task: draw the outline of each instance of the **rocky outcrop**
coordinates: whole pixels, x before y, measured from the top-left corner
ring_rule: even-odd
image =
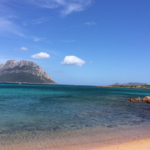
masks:
[[[21,62],[14,60],[9,60],[5,63],[7,64],[1,64],[0,67],[0,82],[10,82],[15,83],[19,82],[26,83],[45,84],[56,84],[48,74],[39,66],[33,62],[24,60],[19,61]]]
[[[131,98],[128,100],[126,101],[131,102],[140,102],[141,101],[140,97],[136,98]]]
[[[139,98],[141,97],[135,98],[131,98],[126,101],[131,102],[143,102],[150,103],[150,97],[148,96],[147,96],[142,99]]]
[[[148,96],[147,96],[143,98],[142,101],[143,102],[145,102],[150,103],[150,97]]]

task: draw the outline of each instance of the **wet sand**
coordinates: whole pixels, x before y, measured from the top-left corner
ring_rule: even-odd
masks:
[[[99,127],[95,128],[86,128],[83,130],[67,131],[62,133],[58,132],[52,134],[43,132],[39,132],[35,134],[31,133],[32,132],[27,133],[23,133],[8,135],[4,135],[4,134],[0,136],[0,146],[1,150],[150,150],[150,134],[149,125],[138,125],[136,126],[122,126],[114,128]]]

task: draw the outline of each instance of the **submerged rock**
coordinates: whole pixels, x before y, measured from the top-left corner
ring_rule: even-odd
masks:
[[[140,97],[136,98],[131,98],[128,100],[126,101],[131,102],[140,102],[141,101]]]
[[[135,99],[138,103],[139,102],[141,101],[140,97],[139,97]]]

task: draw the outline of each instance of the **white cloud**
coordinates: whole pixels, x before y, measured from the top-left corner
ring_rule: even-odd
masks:
[[[30,36],[25,35],[23,32],[24,31],[23,28],[22,28],[12,21],[14,19],[7,17],[9,16],[5,17],[1,17],[0,15],[0,35],[6,36],[13,35],[11,34],[15,35],[25,38],[33,39],[35,42],[41,41],[45,39],[45,38],[42,37]]]
[[[19,27],[14,21],[14,19],[18,18],[13,11],[4,5],[3,3],[7,2],[7,0],[6,1],[2,0],[0,0],[1,4],[0,2],[0,34],[7,36],[8,33],[15,34],[23,37],[24,36],[22,32],[22,28]]]
[[[31,58],[40,59],[45,59],[50,57],[50,55],[46,53],[41,52],[38,54],[32,55]]]
[[[85,25],[91,26],[92,25],[96,25],[96,22],[86,22]]]
[[[0,35],[11,37],[13,36],[11,35],[15,35],[25,38],[30,39],[30,38],[34,40],[35,42],[40,41],[41,41],[46,38],[39,37],[41,38],[34,36],[29,36],[25,35],[25,31],[24,28],[20,27],[16,22],[17,18],[18,20],[19,18],[14,11],[10,9],[7,7],[6,7],[5,3],[13,1],[14,0],[0,0]],[[23,26],[27,26],[27,20],[23,22]],[[37,22],[35,23],[40,23],[40,21],[36,20]]]
[[[22,0],[22,2],[27,2],[31,4],[35,5],[39,7],[46,8],[50,9],[61,8],[61,11],[62,15],[66,15],[71,13],[74,12],[79,12],[84,10],[91,5],[94,0]],[[16,1],[18,0],[0,0],[0,2],[6,3],[7,2],[11,2]]]
[[[40,7],[52,9],[61,7],[62,9],[61,8],[62,12],[61,10],[62,15],[66,15],[71,13],[73,12],[77,12],[85,10],[93,1],[94,0],[29,0],[31,1],[27,0],[31,3]]]
[[[65,60],[60,63],[63,65],[76,65],[80,67],[86,63],[86,62],[79,58],[75,56],[67,56],[63,59]]]
[[[92,61],[89,62],[92,63]]]
[[[42,41],[46,38],[41,37],[29,36],[25,36],[27,35],[23,34],[23,29],[14,23],[14,22],[7,18],[4,18],[0,17],[0,34],[4,36],[7,36],[12,34],[15,35],[25,38],[33,39],[35,42]]]
[[[25,47],[21,47],[20,49],[26,51],[29,49]]]
[[[11,19],[5,18],[0,17],[0,33],[4,35],[6,33],[12,33],[18,35],[22,37],[24,37],[23,32],[22,34],[21,28],[14,23],[12,22],[14,21],[9,20]]]

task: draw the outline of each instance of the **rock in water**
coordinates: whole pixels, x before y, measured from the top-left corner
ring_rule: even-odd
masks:
[[[140,102],[141,101],[140,97],[136,98],[131,98],[128,100],[126,101],[131,102]]]
[[[148,96],[145,97],[141,100],[144,102],[150,103],[150,97]]]
[[[1,64],[0,65],[0,82],[3,83],[19,83],[19,82],[23,83],[40,84],[56,84],[52,79],[41,67],[37,65],[33,62],[24,60],[22,60],[19,62],[15,60],[8,60],[5,65]]]
[[[143,102],[150,103],[150,96],[147,96],[142,99],[139,98],[141,97],[135,98],[131,98],[126,101],[131,102]]]

